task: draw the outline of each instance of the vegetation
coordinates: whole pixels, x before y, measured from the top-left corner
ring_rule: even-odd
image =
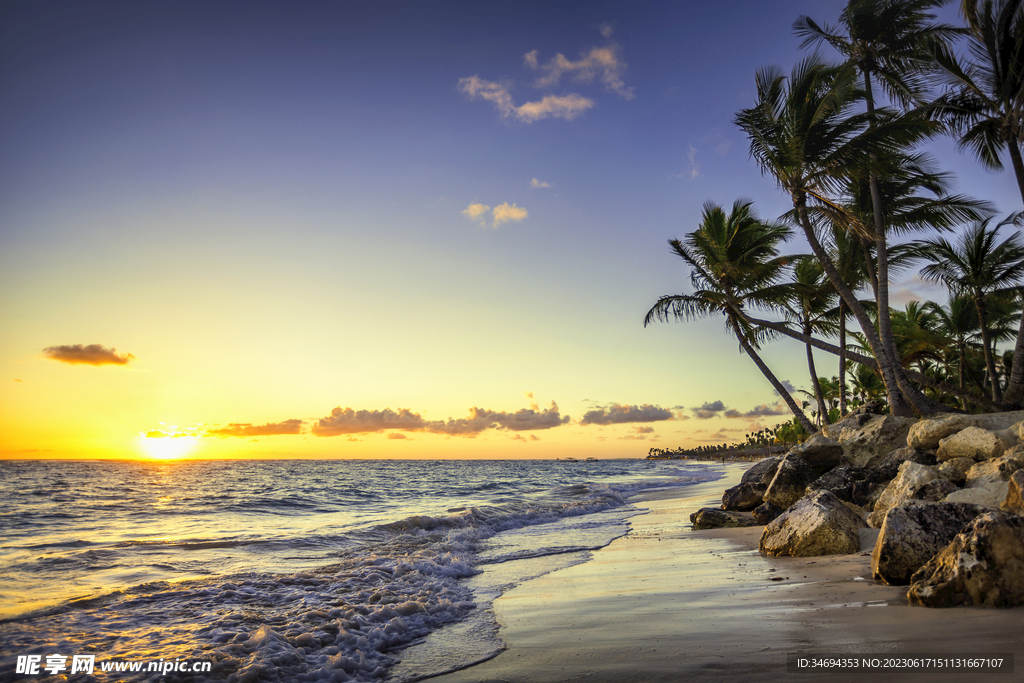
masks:
[[[1005,228],[1022,223],[1023,211],[998,221],[990,202],[949,193],[951,180],[921,148],[939,135],[950,135],[989,168],[1000,169],[1007,154],[1024,198],[1024,106],[1024,0],[962,0],[963,27],[938,24],[930,12],[947,0],[850,0],[834,26],[800,16],[793,27],[806,49],[827,43],[843,58],[834,64],[814,52],[787,73],[774,66],[757,70],[755,104],[737,113],[734,121],[748,136],[751,156],[793,203],[779,223],[758,219],[749,200],[737,200],[730,214],[708,201],[697,230],[669,244],[689,268],[693,292],[662,296],[649,311],[644,323],[723,315],[727,329],[792,410],[794,421],[748,437],[748,443],[651,453],[681,455],[794,442],[867,400],[883,400],[891,414],[907,416],[957,410],[976,412],[1024,408],[1024,362],[1013,363],[1013,357],[1024,358],[1024,242]],[[762,345],[786,337],[800,341],[806,350],[813,408],[810,418],[758,354]],[[914,265],[925,280],[945,285],[948,301],[911,302],[903,310],[891,309],[889,290],[894,271]],[[839,355],[837,377],[818,378],[812,348]],[[784,255],[780,249],[796,232],[802,235],[810,254]]]

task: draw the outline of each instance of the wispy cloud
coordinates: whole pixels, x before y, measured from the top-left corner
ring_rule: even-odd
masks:
[[[641,434],[647,434],[654,433],[654,427],[635,427],[633,430],[634,433]]]
[[[641,406],[631,405],[614,404],[608,407],[592,410],[587,412],[580,421],[580,425],[604,425],[628,423],[644,423],[670,420],[674,417],[671,411],[651,404],[645,404]]]
[[[545,181],[541,181],[536,178],[532,178],[530,183],[530,187],[535,189],[546,188],[552,188],[551,184]]]
[[[547,95],[539,101],[529,102],[516,106],[507,85],[485,80],[474,74],[474,76],[459,79],[459,89],[473,99],[479,98],[491,102],[503,118],[513,117],[526,123],[530,123],[546,118],[561,118],[567,120],[572,120],[594,106],[594,101],[575,93],[561,96]]]
[[[578,82],[589,83],[596,79],[600,80],[608,91],[613,92],[628,100],[634,97],[632,88],[625,85],[623,78],[626,65],[618,55],[618,46],[612,45],[605,47],[595,47],[580,55],[578,60],[570,60],[560,53],[546,63],[540,65],[537,49],[524,55],[524,62],[529,68],[540,71],[541,75],[535,80],[535,87],[548,88],[558,84],[564,75]]]
[[[225,427],[205,430],[203,436],[220,437],[244,437],[300,434],[304,422],[299,419],[290,419],[277,423],[269,423],[262,425],[254,425],[250,423],[230,423]]]
[[[115,348],[107,348],[99,344],[84,345],[80,344],[46,347],[43,351],[44,356],[51,359],[70,364],[84,364],[96,366],[107,365],[118,365],[123,366],[129,364],[135,357],[129,353],[118,355]]]
[[[610,38],[613,33],[615,28],[613,23],[609,22],[604,22],[599,26],[599,30],[602,36],[606,38]]]
[[[698,150],[693,145],[689,145],[689,150],[687,156],[691,166],[690,175],[691,180],[700,176],[700,165],[696,160],[698,154]]]
[[[528,217],[528,210],[522,207],[505,202],[492,208],[488,205],[480,203],[472,203],[465,209],[461,213],[471,219],[478,221],[481,227],[486,227],[488,223],[487,214],[491,213],[491,226],[496,228],[505,223],[512,222],[520,222]]]

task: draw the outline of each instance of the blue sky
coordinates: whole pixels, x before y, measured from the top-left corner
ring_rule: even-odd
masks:
[[[135,457],[140,434],[235,424],[269,425],[302,420],[301,434],[253,435],[256,440],[199,439],[196,456],[502,457],[639,456],[651,446],[691,445],[758,422],[721,419],[580,425],[586,411],[618,405],[655,406],[689,417],[696,406],[717,401],[742,412],[776,401],[769,386],[715,320],[642,328],[642,317],[659,295],[682,290],[687,274],[665,243],[695,228],[704,202],[750,197],[761,214],[773,218],[787,209],[787,200],[748,158],[746,141],[731,120],[754,100],[754,71],[770,63],[788,69],[801,56],[790,26],[799,14],[834,22],[842,2],[423,3],[419,2],[251,3],[6,2],[0,16],[0,368],[3,453]],[[417,430],[351,431],[343,440],[317,437],[310,429],[337,407],[373,413],[404,408],[428,421],[464,419],[470,409],[572,418],[561,426],[519,431],[498,425],[467,439]],[[1020,202],[1010,174],[988,174],[944,140],[932,146],[965,191],[1012,211]],[[129,365],[55,363],[44,348],[96,343],[135,356]],[[781,341],[765,350],[769,364],[799,387],[806,383],[802,348]],[[908,281],[905,296],[922,289]]]

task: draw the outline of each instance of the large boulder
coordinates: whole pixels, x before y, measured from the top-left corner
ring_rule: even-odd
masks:
[[[768,555],[802,557],[837,554],[848,554],[858,552],[860,548],[859,531],[863,524],[859,516],[828,490],[821,490],[804,497],[785,512],[766,526],[762,534],[759,545],[760,551]]]
[[[957,502],[970,503],[993,509],[999,509],[1006,499],[1009,491],[1009,481],[997,481],[974,487],[960,489],[949,494],[942,500],[946,502]]]
[[[1007,495],[1001,507],[1002,510],[1015,513],[1020,515],[1024,513],[1024,470],[1017,470],[1011,477],[1008,483],[1008,490]]]
[[[868,521],[869,526],[879,529],[883,522],[886,512],[903,501],[911,499],[914,493],[922,486],[939,477],[935,468],[918,464],[911,461],[906,461],[901,465],[895,478],[890,482],[876,502]]]
[[[995,458],[979,462],[970,468],[966,475],[966,488],[975,488],[997,482],[1008,481],[1014,472],[1024,468],[1024,449],[1018,446]]]
[[[759,460],[743,473],[740,484],[753,483],[762,483],[766,486],[770,483],[778,467],[779,462],[782,460],[782,456],[772,456]]]
[[[769,502],[765,502],[753,510],[752,515],[760,525],[766,525],[782,514],[784,510]]]
[[[790,451],[781,462],[763,497],[764,502],[769,502],[779,508],[784,510],[804,496],[807,487],[816,477],[814,471],[808,463]]]
[[[693,525],[694,529],[707,529],[714,528],[755,526],[759,523],[752,517],[742,513],[714,508],[702,508],[690,515],[690,520]]]
[[[890,585],[904,585],[909,583],[913,573],[928,562],[958,534],[967,524],[984,511],[982,507],[960,503],[930,503],[911,500],[892,508],[886,514],[872,556],[872,572],[874,578]]]
[[[940,477],[957,485],[962,485],[966,482],[967,476],[967,472],[978,462],[972,458],[959,457],[952,458],[941,463],[938,468],[938,473]]]
[[[1024,604],[1024,517],[997,511],[981,514],[932,559],[912,576],[908,599],[913,604],[936,607],[942,607],[962,605],[988,607],[1010,607]]]
[[[722,499],[722,510],[751,511],[762,504],[764,494],[768,487],[760,482],[754,483],[740,483],[724,491]]]
[[[808,493],[819,490],[829,490],[841,500],[858,504],[863,504],[863,500],[856,500],[860,492],[864,490],[864,484],[870,481],[872,470],[844,465],[833,468],[810,483],[807,488]]]
[[[995,431],[971,426],[940,440],[936,455],[938,461],[944,461],[958,457],[965,457],[977,460],[985,460],[998,456],[1016,444],[1011,441],[1007,431]]]
[[[907,435],[911,427],[917,421],[912,418],[906,418],[889,415],[869,416],[864,425],[844,427],[836,440],[842,445],[844,458],[852,465],[858,467],[870,467],[879,463],[891,452],[906,445]]]
[[[907,438],[907,446],[918,449],[931,450],[937,448],[941,439],[948,437],[968,427],[977,426],[975,416],[963,414],[936,414],[920,420],[910,428]]]
[[[938,478],[930,481],[913,491],[911,495],[911,499],[925,501],[930,501],[934,502],[941,501],[951,493],[961,488],[945,479]]]
[[[812,435],[803,443],[796,446],[788,452],[801,458],[811,467],[817,477],[839,465],[844,453],[843,447],[837,442],[825,436],[820,432]]]

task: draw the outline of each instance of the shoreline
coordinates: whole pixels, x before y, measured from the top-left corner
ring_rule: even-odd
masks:
[[[604,683],[643,681],[863,681],[869,677],[882,681],[933,681],[936,671],[850,671],[792,672],[787,669],[788,654],[829,657],[922,654],[976,656],[1013,653],[1017,666],[1024,666],[1024,637],[1020,629],[1024,608],[998,609],[964,608],[934,609],[907,605],[906,587],[877,584],[871,579],[870,552],[876,530],[864,530],[860,553],[806,558],[764,557],[757,550],[762,527],[693,531],[688,515],[700,507],[719,505],[722,489],[737,483],[747,463],[729,464],[725,479],[637,499],[649,512],[632,518],[631,532],[592,554],[590,561],[525,582],[493,602],[505,650],[488,661],[430,679],[439,683],[517,682],[550,683],[571,680]],[[1005,672],[972,673],[950,672],[949,681],[1009,682],[1014,676]]]

